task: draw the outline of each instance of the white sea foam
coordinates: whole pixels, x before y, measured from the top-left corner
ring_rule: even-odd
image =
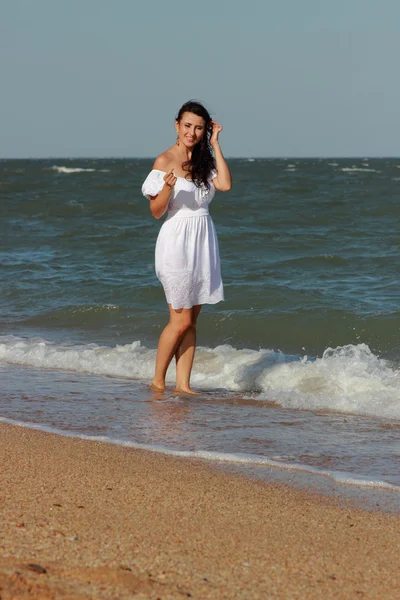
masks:
[[[370,415],[391,418],[400,418],[400,372],[391,368],[387,362],[375,356],[366,344],[361,344],[327,349],[321,358],[311,362],[305,357],[300,361],[293,363],[285,363],[261,374],[257,381],[263,390],[261,397],[276,397],[281,406],[299,409],[327,409],[339,412]]]
[[[200,347],[197,352],[192,380],[194,385],[204,390],[220,388],[243,393],[256,392],[260,400],[272,400],[286,408],[311,410],[326,409],[338,412],[369,415],[396,419],[400,419],[400,371],[393,369],[386,361],[375,356],[366,344],[359,344],[327,349],[321,358],[314,360],[305,357],[297,359],[269,350],[236,349],[228,344],[212,348]],[[137,341],[130,344],[113,347],[106,346],[57,344],[43,339],[24,339],[13,336],[0,336],[0,363],[10,363],[49,369],[53,368],[93,374],[147,380],[152,379],[156,350],[147,348]],[[174,368],[171,364],[168,381],[173,384],[175,377]]]
[[[340,171],[347,172],[381,172],[377,170],[369,168],[353,167],[345,167],[340,169],[342,170]]]
[[[53,170],[59,173],[69,174],[73,173],[88,172],[93,172],[97,171],[104,172],[109,172],[109,170],[107,169],[102,169],[98,170],[93,168],[73,168],[62,166],[55,165],[51,167],[51,170]]]
[[[146,444],[103,436],[91,436],[63,430],[53,427],[41,424],[26,422],[0,417],[0,422],[60,435],[93,441],[112,444],[184,458],[193,458],[211,461],[245,465],[270,467],[294,471],[299,471],[330,478],[338,483],[363,487],[380,488],[400,492],[400,487],[383,480],[357,476],[346,472],[321,469],[307,465],[285,462],[276,457],[272,458],[241,454],[199,450],[198,451],[176,450],[158,445]]]

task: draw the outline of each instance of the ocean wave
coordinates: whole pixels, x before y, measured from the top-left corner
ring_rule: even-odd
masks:
[[[276,397],[279,404],[286,408],[313,410],[327,409],[331,411],[400,419],[400,372],[386,361],[374,355],[366,344],[350,345],[326,349],[321,358],[310,361],[305,357],[299,361],[277,365],[274,369],[260,375],[258,382],[263,391],[258,397],[262,399]]]
[[[62,166],[54,165],[49,169],[55,171],[58,173],[62,173],[67,174],[85,172],[96,172],[94,171],[103,172],[109,172],[111,171],[107,169],[103,169],[85,168],[73,168]]]
[[[279,266],[280,268],[287,265],[294,266],[298,264],[301,265],[313,265],[317,266],[319,264],[323,265],[327,264],[332,265],[344,265],[348,263],[348,259],[342,257],[342,256],[330,254],[324,254],[326,255],[304,256],[300,256],[279,261]]]
[[[368,168],[354,167],[346,167],[339,169],[344,172],[376,172],[378,173],[381,172],[375,169]]]
[[[297,357],[266,349],[237,349],[229,345],[218,346],[214,348],[201,347],[197,350],[192,381],[194,386],[203,389],[220,389],[242,392],[245,398],[251,393],[251,399],[273,401],[286,408],[312,410],[328,410],[336,412],[375,416],[400,420],[400,372],[387,362],[373,354],[367,345],[359,344],[326,349],[321,358]],[[58,369],[116,377],[124,377],[149,381],[153,375],[156,350],[147,348],[138,341],[128,344],[114,347],[100,346],[94,344],[82,345],[61,344],[38,338],[26,339],[13,336],[0,336],[0,363],[18,364],[48,369]],[[168,382],[173,383],[175,378],[174,365],[170,366]]]

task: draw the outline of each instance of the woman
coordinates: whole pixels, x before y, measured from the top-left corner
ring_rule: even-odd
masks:
[[[196,344],[196,322],[203,303],[214,304],[224,299],[220,268],[218,243],[213,223],[207,209],[216,191],[229,191],[231,187],[231,176],[218,141],[222,126],[213,121],[205,108],[198,102],[190,101],[181,106],[175,124],[177,136],[175,144],[157,157],[152,170],[142,186],[142,192],[150,201],[150,209],[153,216],[158,219],[168,210],[167,218],[162,226],[157,241],[155,255],[156,273],[164,288],[170,315],[169,322],[161,334],[158,346],[155,372],[152,388],[164,391],[167,369],[174,355],[176,359],[176,389],[181,392],[194,393],[190,386],[190,379]]]

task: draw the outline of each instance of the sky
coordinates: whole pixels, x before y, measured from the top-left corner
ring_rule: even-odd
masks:
[[[175,142],[174,120],[181,105],[190,98],[201,101],[224,128],[219,141],[227,157],[400,156],[400,82],[398,61],[400,56],[400,2],[396,0],[232,0],[204,0],[200,2],[146,0],[1,0],[0,39],[0,158],[73,157],[155,157]]]

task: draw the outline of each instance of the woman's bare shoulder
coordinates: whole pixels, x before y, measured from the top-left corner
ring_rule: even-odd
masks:
[[[159,170],[167,172],[173,167],[174,163],[174,157],[170,148],[157,157],[154,163],[153,168]]]

